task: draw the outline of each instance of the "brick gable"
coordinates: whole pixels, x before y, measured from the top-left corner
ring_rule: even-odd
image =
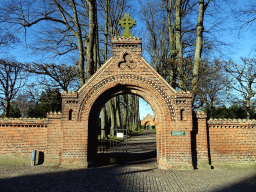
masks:
[[[145,60],[141,55],[142,39],[132,37],[130,38],[114,38],[112,41],[113,56],[76,92],[62,93],[62,113],[49,113],[45,119],[10,119],[0,119],[0,163],[5,163],[30,164],[30,158],[32,150],[36,150],[44,155],[44,160],[43,165],[49,165],[78,168],[81,167],[88,168],[88,161],[94,158],[97,151],[97,144],[96,122],[102,107],[108,100],[117,95],[122,94],[134,94],[143,98],[151,107],[154,113],[154,121],[156,128],[157,156],[158,167],[163,169],[172,168],[176,169],[184,167],[188,168],[197,167],[201,165],[234,164],[238,163],[255,164],[255,154],[256,142],[255,121],[221,120],[211,120],[207,121],[207,114],[199,113],[192,115],[192,95],[188,92],[178,92],[171,87]]]

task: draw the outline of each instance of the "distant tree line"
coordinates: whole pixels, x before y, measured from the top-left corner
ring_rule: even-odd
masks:
[[[59,89],[55,89],[47,88],[46,90],[42,91],[42,92],[38,98],[31,101],[27,100],[25,102],[25,106],[22,99],[25,99],[20,96],[16,99],[10,102],[9,117],[14,118],[26,117],[31,118],[46,118],[48,112],[61,112],[62,101],[61,96]],[[1,116],[2,118],[6,116],[3,112]],[[25,107],[26,109],[27,110],[23,111],[22,111]]]
[[[224,106],[218,107],[208,107],[203,110],[203,111],[207,113],[208,119],[212,118],[213,119],[247,119],[248,117],[247,115],[249,111],[250,117],[250,119],[256,119],[256,115],[255,110],[249,109],[251,110],[249,110],[244,107],[242,107],[237,105],[233,105],[229,107]]]

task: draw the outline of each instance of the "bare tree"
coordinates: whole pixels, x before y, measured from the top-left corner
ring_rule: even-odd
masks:
[[[242,30],[244,28],[247,29],[254,29],[254,26],[256,22],[256,6],[255,1],[251,0],[244,2],[244,6],[237,6],[235,10],[234,11],[235,16],[236,20],[237,21],[241,24],[240,26]]]
[[[12,34],[8,32],[5,32],[1,34],[0,37],[0,47],[3,46],[6,48],[8,46],[10,46],[20,41],[19,40],[16,36],[15,36]],[[2,28],[1,31],[3,31]]]
[[[226,93],[229,91],[228,86],[230,82],[228,80],[227,75],[224,69],[221,65],[221,62],[217,59],[212,62],[208,60],[204,59],[202,63],[200,64],[199,75],[200,80],[199,84],[199,88],[194,97],[194,101],[193,106],[195,108],[210,107],[219,106],[228,102],[224,99],[226,98]],[[191,76],[192,77],[192,73]],[[191,79],[192,82],[192,78]]]
[[[142,5],[142,16],[148,30],[149,34],[146,38],[148,37],[149,45],[150,49],[148,51],[151,56],[156,69],[168,82],[171,86],[175,88],[177,87],[181,90],[186,91],[187,89],[183,83],[184,76],[181,76],[186,74],[183,71],[183,57],[187,57],[190,56],[192,47],[195,41],[194,30],[195,32],[194,26],[192,26],[191,18],[188,16],[194,11],[193,9],[197,2],[198,1],[186,0],[164,0],[159,2],[153,1],[154,2],[148,1],[146,5]],[[169,63],[176,63],[176,60],[179,60],[179,65],[169,65]]]
[[[15,100],[19,108],[21,113],[21,117],[23,118],[27,117],[27,112],[33,105],[34,107],[34,103],[35,99],[33,94],[32,96],[31,93],[27,91],[22,91],[24,92],[20,92],[16,95]]]
[[[27,72],[34,73],[40,75],[44,75],[44,77],[50,77],[50,81],[44,79],[40,81],[40,84],[42,84],[48,87],[56,88],[60,88],[64,91],[67,91],[71,84],[76,88],[80,87],[76,84],[77,78],[77,69],[73,66],[66,66],[65,64],[57,65],[53,63],[51,64],[45,64],[31,63],[33,64],[28,64],[24,65],[24,70],[29,71]]]
[[[11,100],[15,97],[18,91],[25,85],[26,81],[27,74],[23,71],[20,63],[1,59],[0,62],[0,94],[1,106],[3,107],[4,111],[6,117],[9,117],[10,104]]]
[[[256,78],[256,59],[245,58],[241,58],[242,63],[239,65],[232,61],[229,61],[225,63],[225,70],[230,74],[231,80],[230,87],[238,93],[237,99],[239,103],[238,104],[244,103],[243,104],[245,105],[247,113],[247,117],[249,120],[250,116],[249,110],[250,111],[254,106],[255,102],[256,90],[255,92]]]
[[[166,61],[170,56],[171,52],[170,47],[168,27],[166,22],[167,18],[167,16],[164,11],[163,6],[159,6],[159,2],[154,1],[154,2],[147,1],[147,3],[143,4],[141,4],[141,16],[146,26],[147,30],[144,35],[147,41],[146,45],[146,49],[150,57],[152,64],[156,69],[157,72],[172,85],[175,86],[172,80],[169,76],[169,70],[167,64],[166,66]]]
[[[35,32],[40,36],[37,40],[45,41],[43,42],[52,48],[50,50],[56,47],[55,54],[59,56],[64,55],[73,51],[78,51],[78,62],[77,64],[79,81],[81,87],[85,82],[86,78],[89,78],[96,70],[94,61],[98,62],[100,60],[95,59],[97,44],[96,38],[97,38],[96,1],[92,0],[66,0],[62,1],[54,0],[39,0],[35,1],[29,0],[13,0],[15,1],[5,3],[1,9],[0,20],[2,24],[17,29],[15,30],[24,29],[33,28],[36,24],[40,30]],[[85,58],[86,60],[86,72],[85,69]],[[47,49],[43,51],[50,51]]]

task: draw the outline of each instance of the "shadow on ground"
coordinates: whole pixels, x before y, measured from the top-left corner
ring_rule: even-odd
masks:
[[[121,180],[120,176],[132,174],[139,172],[146,172],[150,170],[126,171],[122,170],[117,167],[106,167],[104,168],[83,169],[77,170],[73,170],[61,172],[50,172],[42,174],[32,175],[24,175],[12,178],[0,179],[0,192],[32,191],[30,192],[37,191],[118,191],[130,191],[128,187],[126,190],[124,183]],[[140,187],[132,186],[133,191],[139,191]]]
[[[36,172],[37,167],[26,167],[31,173],[9,178],[0,179],[0,191],[8,192],[39,191],[89,191],[134,191],[209,191],[220,192],[224,191],[231,192],[236,191],[243,192],[253,192],[256,188],[256,174],[245,179],[232,183],[225,187],[219,187],[223,185],[223,180],[218,184],[219,175],[217,175],[210,170],[209,170],[203,174],[197,171],[167,171],[155,169],[136,169],[127,167],[115,166],[108,166],[110,167],[93,168],[89,169],[71,170],[62,171],[61,169],[55,168],[46,173],[33,175],[33,168]],[[205,182],[208,184],[204,186]],[[210,177],[213,181],[209,180]],[[44,167],[36,166],[40,168]]]
[[[256,174],[252,176],[245,179],[239,181],[235,183],[233,183],[225,187],[215,190],[213,191],[216,192],[247,192],[245,191],[251,192],[255,192],[256,190]]]
[[[145,164],[145,162],[149,162],[152,164],[148,166],[152,166],[156,167],[157,166],[156,151],[148,151],[150,152],[132,153],[125,153],[119,152],[121,153],[117,153],[113,156],[112,154],[97,154],[98,156],[95,161],[91,165],[90,163],[90,167],[97,167],[109,165],[114,164],[120,165],[139,164]]]

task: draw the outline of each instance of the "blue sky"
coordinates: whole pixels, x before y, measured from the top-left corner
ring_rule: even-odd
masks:
[[[140,98],[139,101],[139,105],[140,119],[144,119],[142,118],[144,117],[148,114],[151,114],[153,117],[154,115],[153,111],[151,107],[144,99]]]
[[[239,28],[240,24],[234,18],[230,12],[230,9],[234,9],[243,7],[251,0],[238,0],[231,4],[225,4],[223,9],[227,10],[218,15],[219,20],[222,20],[222,26],[220,26],[226,30],[215,31],[214,36],[224,42],[232,46],[222,47],[220,50],[219,54],[223,54],[224,59],[231,58],[238,63],[240,62],[239,57],[255,57],[255,47],[256,43],[255,38],[255,33],[253,28],[245,28],[239,32]],[[15,58],[18,62],[42,62],[42,57],[38,55],[32,55],[26,47],[26,43],[28,45],[33,42],[33,38],[30,38],[29,30],[27,30],[27,40],[25,44],[24,36],[21,33],[21,43],[10,49],[8,55],[2,52],[1,56],[2,58],[11,57]],[[143,31],[147,30],[140,18],[139,14],[139,4],[133,1],[136,5],[137,9],[134,16],[130,15],[136,20],[137,26],[135,26],[138,33],[143,35]],[[140,114],[142,119],[147,113],[153,115],[153,111],[146,101],[140,99]],[[206,15],[205,22],[205,26],[206,30],[217,21],[208,19]],[[62,60],[54,60],[50,62],[62,62]],[[49,62],[46,57],[44,61]],[[140,33],[138,29],[142,29]],[[141,1],[143,2],[143,4],[146,0]],[[146,61],[148,59],[146,55]],[[218,1],[221,3],[223,1]]]

